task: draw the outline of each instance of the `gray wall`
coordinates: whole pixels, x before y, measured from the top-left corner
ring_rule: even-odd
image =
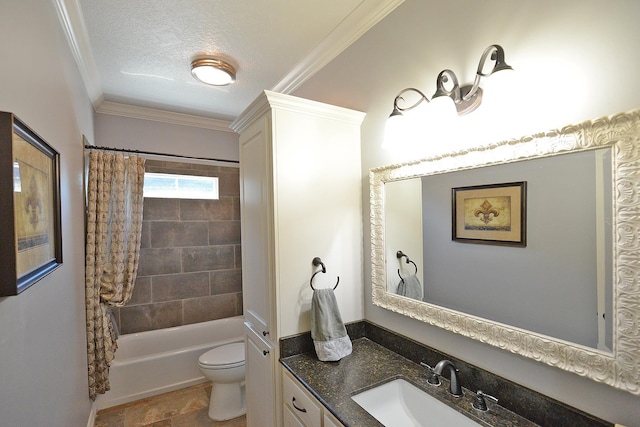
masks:
[[[596,269],[597,265],[596,234],[595,152],[591,151],[524,162],[432,176],[423,178],[423,212],[424,278],[425,300],[439,305],[591,347],[597,347],[597,308]],[[454,242],[451,237],[451,188],[510,182],[527,181],[526,208],[527,246],[523,248]],[[607,175],[607,181],[610,188],[611,176]],[[609,241],[611,223],[609,214]]]
[[[239,196],[239,168],[152,160],[146,160],[145,171],[150,172],[219,177],[219,200],[200,200],[145,198],[141,251],[137,277],[132,298],[127,305],[114,311],[120,332],[124,334],[183,325],[234,316],[242,314],[242,293]]]
[[[96,145],[163,153],[174,154],[185,156],[224,159],[237,161],[239,158],[238,135],[230,130],[226,131],[215,130],[193,126],[180,125],[156,121],[98,113],[95,122],[95,140],[91,141]],[[220,163],[224,165],[233,166],[233,164]]]
[[[407,0],[296,91],[293,95],[367,112],[362,134],[364,254],[370,253],[369,168],[423,158],[472,146],[511,139],[640,107],[639,55],[633,55],[640,36],[637,20],[640,15],[640,2],[629,0],[603,1],[599,0],[571,1],[536,0],[478,2],[466,0],[431,1]],[[364,263],[365,317],[369,320],[604,419],[632,426],[640,419],[640,398],[631,394],[443,330],[375,306],[371,302],[370,264]],[[463,83],[471,83],[481,54],[493,42],[505,47],[506,61],[514,67],[511,87],[503,91],[486,89],[483,105],[470,115],[463,117],[447,131],[437,133],[438,124],[434,123],[418,137],[420,143],[410,149],[384,150],[382,146],[385,122],[392,109],[394,97],[405,87],[417,87],[429,94],[434,93],[436,75],[445,68],[453,69]]]
[[[69,50],[52,2],[43,0],[0,0],[0,57],[0,110],[14,113],[61,154],[61,177],[63,265],[20,295],[0,299],[0,426],[60,427],[86,425],[91,406],[88,395],[84,295],[84,240],[82,198],[82,135],[93,136],[92,108]]]
[[[61,427],[86,425],[91,413],[91,402],[88,395],[84,290],[84,217],[82,190],[83,174],[83,136],[95,144],[172,153],[177,146],[183,155],[238,159],[237,134],[121,117],[97,115],[94,129],[94,112],[57,16],[53,0],[0,0],[0,53],[3,59],[0,68],[0,110],[12,112],[61,153],[61,175],[63,266],[18,296],[0,298],[0,426]]]

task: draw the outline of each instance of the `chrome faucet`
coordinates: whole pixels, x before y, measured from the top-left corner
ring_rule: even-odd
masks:
[[[462,397],[463,395],[462,389],[459,381],[458,374],[459,371],[451,361],[447,360],[441,360],[433,369],[436,374],[441,375],[444,368],[448,368],[450,375],[450,386],[449,391],[453,396],[458,397]]]

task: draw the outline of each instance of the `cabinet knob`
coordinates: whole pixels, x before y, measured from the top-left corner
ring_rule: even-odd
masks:
[[[265,357],[268,353],[269,355],[269,351],[267,350],[263,350],[263,354]]]
[[[265,336],[269,335],[269,332],[265,330],[266,331],[262,331],[263,336],[267,337]]]
[[[301,408],[296,405],[295,401],[296,401],[295,397],[292,397],[292,404],[295,409],[301,412],[305,413],[308,411],[304,408]]]

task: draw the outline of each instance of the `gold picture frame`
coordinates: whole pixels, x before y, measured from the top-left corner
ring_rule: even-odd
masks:
[[[526,247],[526,181],[452,188],[452,240],[464,243],[469,243]]]
[[[0,112],[0,207],[0,231],[2,238],[0,245],[0,263],[4,275],[0,279],[0,297],[17,295],[25,290],[62,265],[61,207],[60,196],[59,153],[14,115],[7,112]]]

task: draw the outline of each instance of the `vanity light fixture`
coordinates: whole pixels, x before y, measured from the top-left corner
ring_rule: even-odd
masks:
[[[222,86],[228,85],[235,82],[236,76],[236,71],[233,66],[226,62],[216,58],[204,57],[206,58],[199,58],[192,61],[191,68],[192,75],[198,80],[209,85]]]
[[[430,100],[423,92],[415,88],[405,88],[394,99],[393,111],[389,117],[389,122],[393,121],[402,116],[404,111],[411,110],[419,106],[423,102],[444,104],[446,109],[451,105],[454,105],[458,115],[465,115],[477,109],[481,102],[482,98],[482,90],[479,85],[482,77],[486,77],[503,70],[512,70],[512,67],[505,63],[504,56],[504,49],[499,45],[490,45],[484,52],[481,57],[473,84],[469,85],[460,86],[456,75],[452,70],[448,69],[441,71],[437,77],[436,84],[436,91]],[[409,106],[403,107],[399,106],[399,101],[405,102],[403,95],[408,92],[415,92],[418,96],[418,100]],[[490,72],[486,73],[484,71],[485,64],[488,58],[495,62],[493,68]],[[445,84],[451,87],[450,89],[445,89]],[[453,104],[448,101],[453,101]]]

